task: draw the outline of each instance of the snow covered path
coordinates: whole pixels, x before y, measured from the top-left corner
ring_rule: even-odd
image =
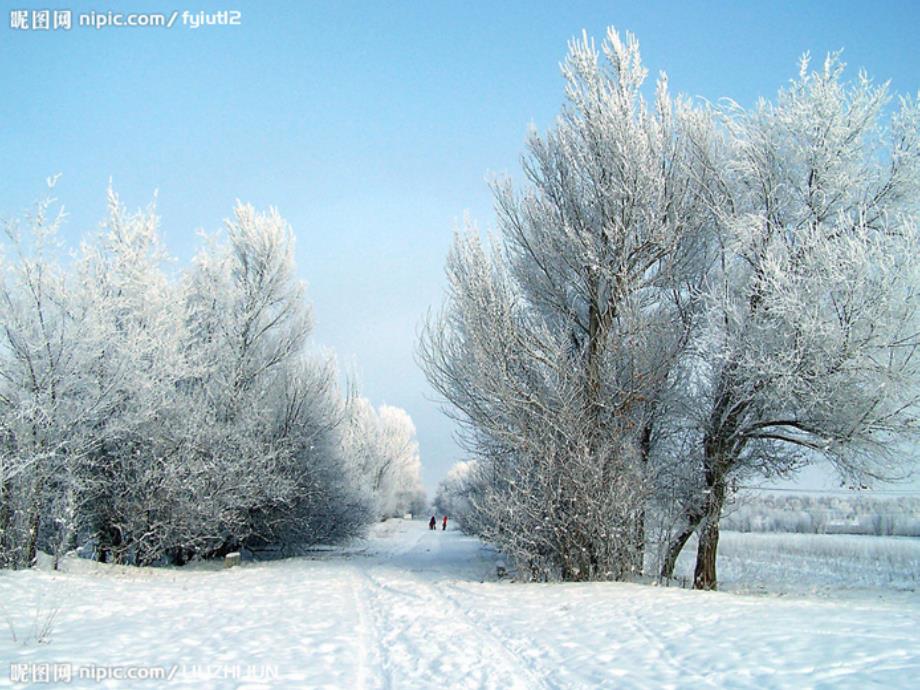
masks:
[[[68,664],[74,672],[70,687],[430,689],[434,688],[821,688],[914,687],[920,672],[920,596],[911,592],[844,600],[743,596],[626,584],[528,585],[493,581],[494,554],[455,530],[430,532],[423,522],[392,521],[379,525],[370,539],[351,549],[322,552],[315,557],[245,565],[234,569],[131,569],[72,562],[70,573],[26,572],[0,573],[0,687],[23,687],[11,681],[11,664]],[[134,665],[167,669],[172,681],[93,680],[76,676],[81,667],[108,674]],[[36,625],[57,605],[61,606],[48,643],[30,641]],[[7,629],[7,618],[20,639],[14,642]]]

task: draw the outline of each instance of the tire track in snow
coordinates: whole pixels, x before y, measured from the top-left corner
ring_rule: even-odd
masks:
[[[668,645],[662,642],[659,636],[654,633],[642,619],[643,612],[630,611],[626,613],[619,622],[624,624],[647,642],[649,646],[655,649],[663,662],[670,665],[676,672],[677,678],[688,679],[692,678],[696,687],[703,686],[718,688],[723,686],[712,678],[710,673],[705,675],[684,663],[679,657],[672,652]]]
[[[378,565],[369,572],[363,572],[378,612],[385,612],[383,619],[385,634],[381,641],[388,645],[386,666],[395,687],[417,687],[421,678],[429,678],[430,687],[443,687],[434,679],[440,675],[438,659],[447,659],[446,665],[467,664],[462,668],[450,668],[453,687],[518,688],[522,690],[550,690],[543,674],[539,674],[498,637],[478,624],[451,599],[423,580],[392,571],[382,572]],[[404,676],[408,681],[401,685],[395,669],[398,665],[409,666]],[[424,651],[436,644],[442,650],[433,658]],[[425,637],[433,629],[436,640]],[[462,678],[456,678],[456,672],[466,675]]]
[[[359,658],[356,667],[356,675],[355,688],[359,690],[389,690],[392,686],[391,680],[384,672],[385,665],[381,656],[380,635],[376,615],[369,605],[362,585],[363,579],[361,571],[353,565],[351,577],[351,586],[359,621],[357,634]],[[373,642],[369,639],[373,636]]]
[[[626,613],[623,618],[616,620],[617,626],[622,624],[634,633],[635,637],[643,640],[650,649],[654,649],[661,662],[676,670],[675,676],[680,679],[693,679],[693,687],[724,687],[707,675],[687,665],[677,656],[654,633],[641,619],[640,613]],[[547,679],[552,675],[552,671],[541,667],[537,662],[531,662],[534,671],[541,674]],[[578,687],[592,689],[597,686],[591,684],[571,685],[572,681],[568,680],[559,686],[567,688]],[[471,614],[463,611],[461,605],[457,602],[455,597],[450,597],[456,607],[470,619]],[[467,593],[456,585],[451,585],[449,589],[459,595]],[[498,639],[504,641],[508,638],[500,633],[491,633]],[[513,651],[507,641],[503,644]]]
[[[531,661],[523,659],[517,651],[501,636],[484,627],[480,622],[473,618],[472,614],[459,603],[455,597],[442,592],[442,595],[456,614],[462,617],[484,637],[492,641],[509,656],[526,669],[528,678],[531,682],[526,687],[531,688],[543,688],[547,690],[556,686],[550,684],[548,680],[551,673]],[[459,591],[456,586],[448,585],[449,589],[455,592]]]

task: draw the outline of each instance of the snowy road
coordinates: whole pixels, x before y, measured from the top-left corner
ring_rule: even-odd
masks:
[[[741,596],[624,584],[528,585],[492,581],[495,557],[476,541],[453,530],[430,532],[423,522],[390,521],[378,526],[370,539],[355,548],[299,559],[253,564],[230,570],[188,569],[141,570],[76,563],[68,573],[26,572],[0,573],[0,687],[17,687],[10,675],[69,667],[74,678],[66,687],[435,689],[439,688],[820,688],[913,687],[920,674],[920,598],[913,593],[845,600]],[[173,675],[171,681],[79,678],[79,673],[114,674],[157,667]],[[31,641],[36,625],[60,605],[48,643]],[[6,621],[18,635],[15,643]]]

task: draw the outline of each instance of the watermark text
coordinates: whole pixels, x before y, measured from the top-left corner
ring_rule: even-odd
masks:
[[[128,13],[109,11],[92,11],[75,13],[69,9],[14,9],[9,11],[9,28],[16,31],[40,32],[59,31],[69,31],[75,28],[91,28],[97,30],[112,28],[152,28],[169,29],[180,27],[194,30],[206,27],[240,26],[242,22],[242,12],[237,10],[222,10],[213,12],[181,10],[174,10],[170,12]]]

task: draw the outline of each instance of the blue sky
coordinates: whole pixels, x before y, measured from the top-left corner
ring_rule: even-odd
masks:
[[[502,173],[519,179],[519,159],[529,124],[545,130],[557,113],[563,97],[559,66],[569,39],[585,30],[599,39],[609,24],[636,33],[651,74],[667,70],[672,90],[713,100],[727,95],[746,105],[772,94],[796,74],[798,56],[808,49],[819,60],[829,50],[843,49],[852,74],[861,66],[878,80],[891,79],[895,92],[916,94],[920,89],[919,2],[557,2],[422,2],[71,2],[12,0],[0,17],[0,216],[17,215],[42,195],[46,176],[63,173],[55,193],[71,214],[64,237],[73,242],[94,230],[104,211],[104,191],[109,179],[129,206],[146,205],[156,189],[166,243],[182,261],[196,248],[196,229],[216,230],[236,199],[279,208],[296,230],[298,264],[316,311],[315,343],[336,349],[342,368],[357,371],[363,393],[374,401],[406,407],[417,424],[429,490],[459,456],[451,431],[413,359],[418,322],[428,308],[440,304],[444,295],[443,263],[453,231],[466,211],[486,229],[493,221],[487,176]],[[82,12],[240,10],[241,26],[161,29],[77,27]],[[70,31],[18,32],[10,28],[8,9],[72,9],[75,27]]]

